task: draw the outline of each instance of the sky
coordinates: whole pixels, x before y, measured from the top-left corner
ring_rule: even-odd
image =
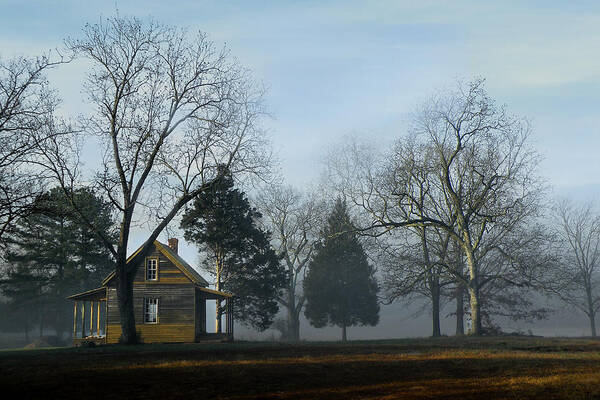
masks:
[[[33,55],[59,47],[65,37],[77,37],[84,25],[115,14],[153,18],[164,23],[206,32],[217,45],[226,44],[239,62],[252,70],[254,76],[268,88],[266,102],[272,116],[265,123],[286,181],[301,188],[318,178],[325,149],[348,135],[363,137],[384,145],[405,133],[410,112],[436,90],[449,86],[458,79],[486,78],[488,93],[513,113],[527,118],[532,122],[534,143],[543,157],[539,171],[556,194],[581,199],[596,198],[600,192],[600,112],[600,4],[596,1],[352,1],[216,1],[186,0],[174,2],[156,1],[0,1],[0,56]],[[50,78],[63,99],[62,111],[68,116],[87,111],[81,90],[85,74],[85,64],[74,63],[52,71]],[[196,261],[195,249],[182,243],[182,255],[192,263]],[[403,325],[402,319],[389,324]],[[143,241],[141,233],[136,240]]]

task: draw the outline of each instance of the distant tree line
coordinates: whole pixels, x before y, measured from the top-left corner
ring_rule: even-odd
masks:
[[[464,83],[459,82],[454,89],[437,93],[414,112],[408,133],[396,140],[394,146],[382,151],[369,144],[348,140],[328,155],[327,178],[333,188],[344,195],[363,218],[357,232],[373,238],[376,248],[372,251],[381,268],[383,289],[389,302],[399,300],[409,301],[415,297],[428,299],[432,318],[432,336],[440,336],[440,316],[444,303],[451,300],[455,301],[456,334],[465,334],[464,318],[468,316],[469,334],[480,335],[498,332],[497,317],[529,321],[546,317],[551,310],[537,301],[541,296],[554,295],[590,316],[591,334],[596,336],[594,317],[600,305],[595,290],[598,241],[595,224],[598,218],[590,209],[581,210],[560,205],[557,212],[547,207],[547,189],[538,172],[540,156],[532,145],[530,125],[526,119],[512,115],[488,96],[483,78]]]
[[[179,222],[187,240],[197,245],[217,288],[238,293],[236,316],[261,331],[275,323],[285,340],[299,340],[302,313],[315,326],[333,325],[343,328],[378,323],[379,304],[426,298],[432,318],[432,336],[439,336],[442,310],[452,301],[458,336],[467,332],[476,336],[497,331],[498,316],[527,321],[546,317],[550,310],[538,304],[536,295],[556,297],[588,316],[592,335],[596,335],[595,317],[600,307],[597,285],[600,250],[600,218],[593,205],[580,207],[563,200],[548,208],[548,191],[538,172],[540,156],[533,145],[529,121],[511,114],[488,95],[483,78],[459,83],[452,89],[436,93],[413,112],[409,129],[384,150],[349,138],[329,153],[322,186],[309,192],[273,183],[271,154],[260,125],[264,91],[225,49],[217,49],[203,32],[193,36],[175,27],[119,16],[84,26],[80,37],[67,39],[64,56],[0,59],[0,224],[2,329],[23,331],[50,326],[58,332],[70,332],[70,316],[63,300],[67,294],[93,287],[108,271],[115,271],[123,343],[136,343],[132,296],[135,267],[165,228]],[[71,123],[58,117],[59,100],[46,77],[47,70],[81,58],[91,63],[84,89],[93,111]],[[132,226],[143,221],[149,228],[148,236],[131,264],[126,262]],[[82,149],[93,141],[101,146],[101,159],[89,174],[81,167]],[[253,196],[248,196],[235,184],[258,180],[268,183]],[[286,317],[276,319],[281,305]]]

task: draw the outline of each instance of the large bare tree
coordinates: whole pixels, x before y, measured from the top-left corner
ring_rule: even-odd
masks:
[[[500,241],[514,229],[537,215],[542,186],[537,177],[538,156],[529,143],[530,129],[526,121],[512,116],[502,107],[497,107],[485,90],[483,80],[478,79],[466,84],[458,84],[456,89],[433,97],[415,113],[410,134],[399,141],[392,151],[374,160],[363,156],[372,152],[354,144],[341,151],[342,155],[334,159],[330,169],[337,184],[360,207],[367,211],[371,217],[371,224],[362,229],[379,235],[388,230],[400,227],[432,227],[444,231],[460,248],[466,260],[466,273],[455,277],[463,281],[468,293],[473,334],[478,335],[482,333],[480,293],[481,286],[489,281],[482,273],[481,261],[485,253],[500,251]]]
[[[562,257],[556,264],[552,282],[547,282],[546,286],[563,301],[585,314],[589,320],[592,337],[597,337],[597,332],[595,319],[600,307],[600,294],[597,289],[600,282],[600,217],[593,204],[576,205],[567,200],[561,200],[554,206],[556,225],[556,231],[558,238],[558,243]]]
[[[287,314],[285,330],[285,340],[297,341],[300,339],[300,317],[305,301],[305,297],[301,291],[302,280],[314,249],[314,245],[321,227],[324,210],[322,203],[314,196],[303,193],[290,186],[276,185],[262,190],[257,197],[257,204],[264,217],[266,228],[272,232],[272,242],[287,270],[289,279],[282,296],[278,300],[286,308]]]
[[[184,206],[220,179],[221,171],[228,170],[235,178],[247,174],[262,174],[268,169],[270,154],[257,123],[262,113],[262,90],[254,84],[247,71],[238,65],[225,48],[219,51],[203,32],[192,35],[184,30],[134,18],[113,17],[85,26],[81,37],[67,40],[66,45],[76,56],[85,58],[90,65],[84,89],[94,110],[85,120],[80,137],[60,138],[40,147],[40,152],[45,158],[45,167],[52,172],[67,194],[82,178],[77,161],[86,139],[93,134],[101,143],[101,166],[92,180],[119,211],[120,233],[116,247],[98,231],[99,238],[110,250],[115,260],[117,292],[123,343],[135,343],[136,338],[132,288],[136,265],[149,251],[153,242]],[[145,220],[150,232],[140,251],[130,263],[126,263],[131,228]],[[152,210],[150,223],[143,215],[145,210]]]

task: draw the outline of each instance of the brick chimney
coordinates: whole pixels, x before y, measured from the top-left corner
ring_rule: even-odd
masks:
[[[169,238],[168,241],[168,245],[173,251],[176,255],[178,252],[178,239],[176,238]]]

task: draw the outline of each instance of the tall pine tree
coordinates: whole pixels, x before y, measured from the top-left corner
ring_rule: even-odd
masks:
[[[321,242],[317,246],[304,281],[304,291],[306,298],[305,316],[314,327],[323,327],[327,325],[334,325],[342,328],[342,341],[347,341],[346,331],[347,327],[359,325],[376,325],[379,321],[379,308],[377,296],[379,289],[377,282],[374,276],[374,269],[368,262],[365,252],[355,232],[352,231],[353,227],[345,202],[338,198],[330,215],[326,226],[321,234]]]
[[[7,309],[13,311],[9,317],[15,321],[7,324],[6,329],[19,324],[26,333],[34,322],[38,325],[41,334],[45,325],[53,327],[59,337],[65,332],[70,332],[72,325],[72,304],[66,299],[67,295],[97,287],[98,283],[114,269],[114,262],[110,254],[83,221],[82,216],[73,212],[61,190],[54,189],[36,198],[34,205],[33,212],[19,223],[9,239],[9,248],[5,256],[7,263],[4,282],[1,288],[8,300]],[[109,237],[116,241],[116,233],[110,205],[94,195],[91,189],[83,188],[76,191],[74,198],[83,213],[83,217],[91,221]]]
[[[284,269],[269,242],[269,232],[260,229],[255,222],[262,216],[250,203],[243,192],[235,188],[231,175],[225,174],[221,181],[210,190],[205,192],[195,199],[192,207],[184,214],[181,224],[185,239],[196,244],[204,256],[204,269],[214,277],[215,289],[234,293],[234,315],[236,319],[259,330],[264,330],[272,324],[274,315],[278,312],[277,294],[285,285],[288,278]],[[216,331],[221,332],[221,316],[223,311],[220,302],[216,303]]]

